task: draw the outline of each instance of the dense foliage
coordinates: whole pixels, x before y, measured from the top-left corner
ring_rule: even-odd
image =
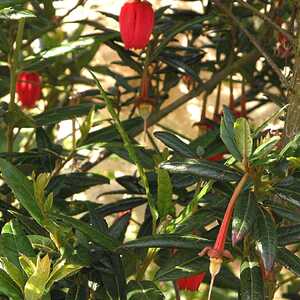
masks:
[[[3,99],[0,104],[0,164],[1,178],[0,195],[1,225],[0,248],[0,298],[13,300],[136,299],[206,299],[211,275],[215,277],[212,299],[273,299],[275,292],[285,293],[286,299],[296,299],[299,290],[300,260],[298,256],[300,237],[299,209],[300,155],[299,134],[285,139],[283,127],[272,129],[272,121],[284,120],[290,85],[293,81],[294,43],[298,25],[296,20],[299,9],[292,1],[252,0],[222,1],[187,1],[198,5],[198,10],[177,8],[186,1],[173,1],[172,6],[161,6],[155,10],[155,26],[148,46],[143,50],[125,49],[118,30],[108,28],[106,23],[117,24],[119,16],[101,11],[97,20],[85,19],[66,21],[73,12],[88,4],[88,0],[73,1],[74,7],[63,15],[57,15],[58,0],[0,0],[0,94]],[[203,98],[199,127],[202,134],[192,140],[187,127],[183,134],[159,124],[162,119],[199,95]],[[114,155],[134,166],[134,172],[120,176],[108,174],[99,164]],[[92,187],[115,186],[119,187],[103,193],[117,195],[119,200],[111,203],[82,200],[80,195]],[[278,112],[259,122],[261,126],[253,126],[252,121],[268,103],[276,103]],[[118,57],[112,64],[97,60],[97,55],[103,48]],[[58,133],[65,120],[73,124],[70,134],[59,138]],[[174,88],[183,83],[189,91],[174,100]],[[213,116],[208,118],[207,101],[212,97],[216,98]],[[142,213],[137,221],[131,217],[137,208]],[[150,145],[140,141],[142,130]],[[160,125],[164,130],[151,131],[152,125]],[[137,234],[131,230],[133,222],[137,228]],[[70,23],[74,26],[75,30],[68,30]]]

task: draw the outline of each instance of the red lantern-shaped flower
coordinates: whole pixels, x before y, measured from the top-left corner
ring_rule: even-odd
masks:
[[[135,49],[144,49],[147,45],[149,41],[154,25],[154,12],[151,4],[147,1],[136,0],[132,0],[126,2],[122,7],[119,19],[120,27],[121,37],[126,49],[134,48]]]
[[[33,72],[25,72],[25,71],[20,73],[17,79],[16,90],[17,93],[20,101],[24,107],[31,108],[35,106],[36,101],[40,99],[41,95],[41,81],[40,77],[37,73]]]
[[[176,281],[177,285],[180,290],[192,291],[198,291],[200,285],[204,279],[205,277],[205,273],[200,273],[200,274],[187,277],[181,278]]]

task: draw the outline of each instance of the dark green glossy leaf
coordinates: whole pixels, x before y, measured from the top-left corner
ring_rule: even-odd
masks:
[[[131,209],[132,209],[146,203],[148,201],[144,198],[138,198],[134,197],[132,198],[124,199],[111,203],[104,205],[96,209],[97,212],[102,214],[104,216],[111,215],[109,214],[125,211]]]
[[[141,248],[171,248],[194,249],[200,249],[213,243],[213,241],[208,240],[204,238],[200,238],[195,236],[184,236],[172,234],[162,234],[160,235],[140,238],[126,243],[119,247],[120,249]]]
[[[15,167],[9,162],[3,159],[0,159],[0,168],[3,177],[5,181],[12,190],[18,200],[38,223],[43,224],[43,217],[40,209],[37,204],[34,196],[33,187],[32,183],[28,180],[26,176]]]
[[[109,179],[101,175],[92,173],[68,173],[70,174],[65,174],[54,177],[50,182],[47,188],[47,192],[53,192],[55,196],[62,198],[66,198],[78,193],[82,192],[93,186],[101,185],[105,184],[109,184]]]
[[[238,118],[234,123],[234,125],[235,143],[239,151],[243,158],[247,158],[248,159],[251,155],[252,154],[253,142],[251,134],[250,127],[248,121],[244,118]]]
[[[106,234],[83,222],[71,217],[64,215],[59,216],[59,218],[62,222],[68,225],[73,227],[81,232],[89,239],[96,244],[108,250],[113,250],[119,246],[119,242],[107,234]],[[57,216],[52,216],[55,217]]]
[[[19,257],[22,255],[31,256],[35,256],[35,254],[32,247],[21,226],[17,220],[12,220],[4,225],[2,229],[0,240],[0,256],[7,257],[9,261],[17,267],[19,266]]]
[[[161,163],[160,167],[173,173],[193,174],[206,179],[213,179],[219,181],[237,181],[240,179],[240,175],[236,172],[220,164],[215,163],[206,161],[189,160],[189,161],[182,162],[172,161]]]
[[[172,199],[173,189],[171,181],[169,174],[166,170],[160,169],[157,170],[158,176],[158,181],[157,202],[157,207],[160,218],[164,218],[168,215],[173,215],[175,210],[175,208]]]
[[[1,0],[0,7],[1,8],[9,7],[15,5],[19,5],[23,4],[28,0]]]
[[[85,103],[85,104],[63,107],[54,108],[38,115],[37,115],[33,118],[37,126],[46,126],[59,123],[60,122],[66,120],[68,120],[88,115],[90,111],[94,105],[89,103]],[[100,109],[104,107],[104,103],[103,105],[97,104],[96,109]]]
[[[260,268],[258,261],[251,257],[245,257],[241,264],[240,272],[241,284],[241,300],[265,300],[264,291],[264,286]]]
[[[7,7],[0,10],[0,19],[9,20],[16,21],[14,20],[19,20],[25,18],[34,18],[36,17],[31,11],[27,10],[21,10],[15,9],[11,7]]]
[[[120,141],[121,139],[114,125],[109,126],[90,133],[85,140],[84,143],[85,144],[106,143],[114,141]],[[142,125],[144,121],[140,118],[133,118],[135,119],[131,119],[121,122],[123,127],[125,131],[126,130],[129,135],[133,135],[135,132],[137,127]]]
[[[254,235],[255,236],[257,249],[261,257],[266,271],[268,272],[272,269],[276,256],[277,238],[277,234],[275,224],[273,219],[269,212],[259,209],[257,214],[257,218]]]
[[[300,242],[300,224],[294,224],[296,225],[285,226],[278,228],[277,232],[278,236],[278,244],[282,246],[291,244],[298,243]]]
[[[168,258],[158,271],[155,276],[155,280],[164,281],[173,281],[183,277],[186,277],[190,275],[194,275],[203,272],[208,272],[209,264],[208,259],[203,257],[199,257],[198,253],[187,253],[182,251],[177,254]]]
[[[277,260],[280,264],[299,277],[300,275],[300,258],[288,250],[284,248],[278,248],[277,251]]]
[[[238,161],[242,161],[242,156],[238,149],[237,145],[236,145],[234,129],[234,120],[232,115],[229,109],[225,107],[224,108],[224,117],[222,118],[220,132],[221,139],[222,139],[227,148],[230,152]]]
[[[127,292],[127,299],[130,300],[142,300],[140,299],[147,300],[161,300],[165,299],[164,295],[162,293],[156,286],[152,281],[135,281],[133,280],[128,283]]]
[[[151,150],[147,150],[139,146],[134,146],[135,151],[144,169],[153,169],[155,165],[151,155],[152,151]],[[134,162],[129,156],[128,151],[124,148],[124,144],[122,143],[112,143],[110,144],[106,144],[102,146],[106,148],[111,152],[116,154],[120,157],[132,163],[134,163]]]
[[[279,206],[271,205],[272,211],[274,212],[279,216],[288,220],[299,223],[299,212],[293,208],[288,208]]]
[[[257,208],[256,203],[253,192],[249,192],[246,194],[242,194],[239,198],[237,203],[234,209],[234,214],[232,224],[232,241],[233,245],[234,245],[243,239],[246,234],[249,233],[257,215]]]
[[[184,157],[190,158],[194,158],[197,157],[197,154],[185,143],[175,135],[171,133],[167,132],[155,132],[154,134],[156,138],[157,138],[163,142],[163,143],[176,152],[180,154]]]
[[[18,300],[23,299],[23,296],[21,291],[7,274],[7,273],[0,269],[0,293],[7,296],[12,300]]]
[[[130,221],[131,215],[131,214],[129,211],[122,216],[120,217],[116,217],[116,219],[109,229],[109,234],[114,238],[120,241],[123,241],[125,237],[126,232]]]

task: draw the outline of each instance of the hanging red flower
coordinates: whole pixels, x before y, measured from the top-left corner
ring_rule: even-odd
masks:
[[[180,290],[193,291],[198,291],[200,285],[203,281],[205,277],[205,273],[204,272],[197,275],[194,275],[178,279],[176,282],[178,287]]]
[[[120,27],[121,37],[126,49],[134,48],[135,49],[144,49],[147,45],[149,41],[154,25],[154,12],[151,4],[147,1],[136,0],[132,0],[126,2],[121,9],[119,20]]]
[[[35,72],[24,72],[26,71],[19,73],[17,80],[16,87],[16,91],[18,95],[20,101],[24,107],[31,108],[35,106],[36,101],[40,99],[41,95],[41,80],[39,75]]]

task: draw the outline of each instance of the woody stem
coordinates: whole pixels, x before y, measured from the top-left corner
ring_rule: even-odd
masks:
[[[229,226],[234,208],[239,195],[242,192],[243,188],[247,181],[249,177],[249,173],[245,173],[236,187],[233,193],[226,209],[226,210],[221,226],[219,230],[217,238],[215,243],[213,249],[218,251],[221,252],[224,250],[225,243]]]
[[[14,111],[15,98],[16,86],[17,74],[17,70],[19,58],[19,54],[21,50],[21,48],[23,37],[25,23],[25,19],[23,17],[21,20],[20,18],[18,25],[18,29],[16,39],[16,44],[15,49],[12,56],[9,60],[10,70],[10,94],[9,111],[10,113]],[[7,132],[7,151],[12,153],[13,149],[13,129],[14,129],[13,125],[8,125]]]

